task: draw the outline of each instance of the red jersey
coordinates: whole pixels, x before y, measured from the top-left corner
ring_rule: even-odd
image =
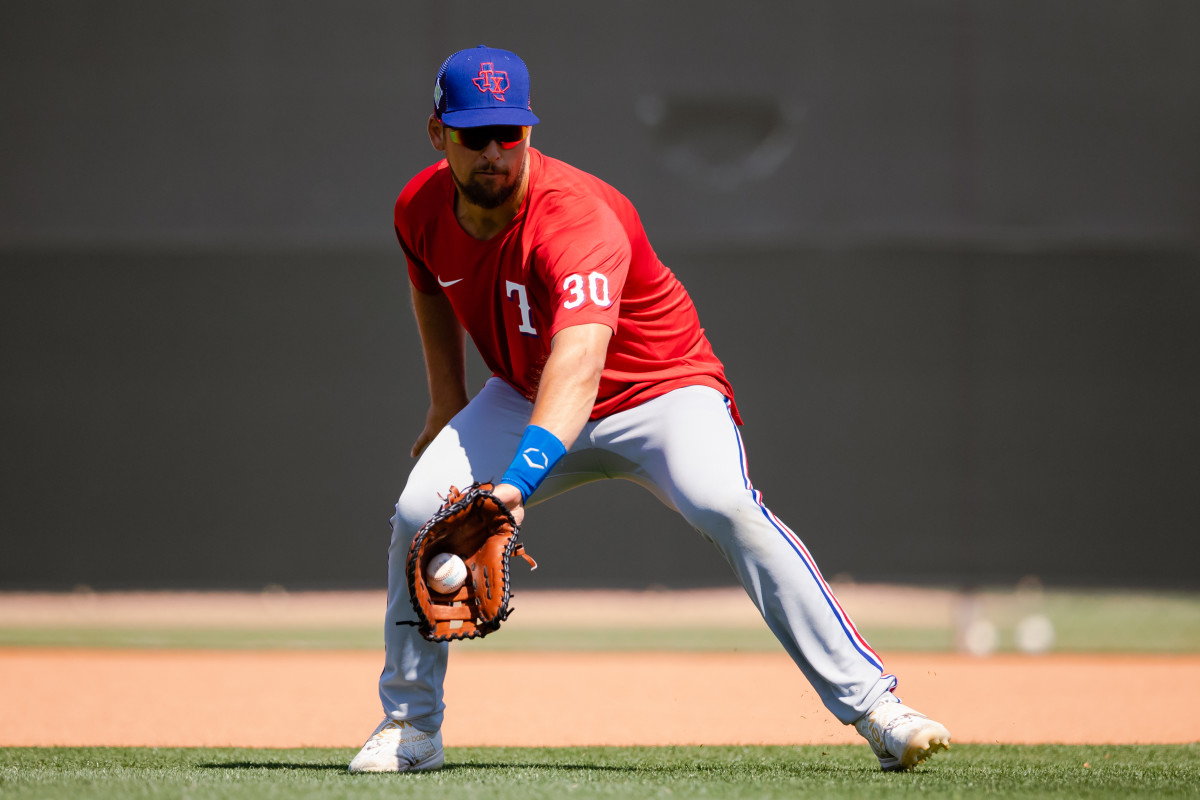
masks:
[[[530,148],[528,189],[521,208],[505,230],[483,242],[464,232],[454,214],[455,187],[445,159],[420,172],[402,191],[395,208],[395,229],[408,260],[409,277],[416,289],[427,294],[444,293],[490,370],[533,401],[553,336],[565,327],[601,322],[613,330],[591,420],[630,408],[682,386],[706,385],[729,397],[733,417],[740,423],[731,388],[701,326],[693,303],[681,283],[653,252],[633,204],[604,181]]]

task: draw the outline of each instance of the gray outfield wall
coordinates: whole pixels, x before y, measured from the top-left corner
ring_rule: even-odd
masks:
[[[1010,582],[1032,573],[1051,583],[1195,586],[1197,493],[1200,258],[1149,254],[994,255],[791,252],[782,255],[667,256],[690,288],[738,393],[753,479],[774,511],[802,535],[828,575],[847,572],[861,580]],[[0,587],[167,586],[370,586],[382,582],[390,507],[409,467],[408,448],[421,427],[427,396],[399,255],[294,253],[183,256],[136,253],[8,256],[2,282],[5,450],[2,476],[4,543]],[[606,481],[533,510],[524,535],[542,567],[525,585],[711,585],[730,580],[714,551],[648,494],[630,484]]]
[[[521,51],[533,70],[538,146],[608,179],[637,203],[659,252],[689,287],[739,394],[754,481],[774,510],[803,536],[826,572],[866,580],[1005,583],[1033,573],[1052,583],[1195,587],[1200,491],[1200,85],[1200,8],[1191,3],[890,3],[610,4],[601,12],[548,3],[518,4],[483,28],[473,4],[219,2],[186,8],[148,2],[9,4],[0,12],[0,98],[11,121],[0,129],[0,366],[4,379],[0,588],[381,586],[390,506],[402,483],[427,399],[401,259],[389,226],[391,203],[405,179],[434,158],[422,131],[434,71],[448,51],[483,41]],[[525,585],[672,586],[727,584],[727,568],[682,522],[635,486],[605,483],[550,502],[531,515],[525,536],[543,566]]]

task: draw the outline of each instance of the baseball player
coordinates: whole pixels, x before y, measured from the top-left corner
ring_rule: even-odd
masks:
[[[865,736],[885,770],[907,769],[949,744],[947,728],[902,704],[893,693],[896,682],[841,608],[801,539],[768,509],[750,481],[733,391],[699,323],[691,298],[671,271],[658,260],[632,204],[608,184],[530,147],[531,128],[539,122],[529,105],[530,78],[525,65],[513,52],[481,46],[453,53],[438,71],[427,135],[444,159],[419,173],[402,191],[395,207],[395,228],[407,262],[431,400],[425,424],[411,451],[418,460],[396,505],[390,549],[385,665],[378,685],[385,717],[350,765],[351,772],[427,770],[442,766],[443,687],[449,646],[424,640],[415,628],[404,567],[411,540],[442,502],[448,487],[494,480],[494,493],[520,523],[527,507],[595,479],[624,478],[648,488],[720,550],[770,628],[833,715]],[[476,396],[468,397],[464,364],[464,330],[493,374]]]

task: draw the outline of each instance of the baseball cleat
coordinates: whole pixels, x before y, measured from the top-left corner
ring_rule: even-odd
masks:
[[[440,730],[430,733],[420,731],[407,721],[394,721],[386,718],[375,730],[349,765],[348,769],[351,773],[374,772],[395,772],[435,770],[443,766],[444,752]]]
[[[884,771],[897,771],[908,770],[924,761],[935,753],[949,748],[950,733],[943,725],[904,705],[897,700],[889,701],[885,700],[877,704],[874,709],[855,723],[856,729],[869,743]]]

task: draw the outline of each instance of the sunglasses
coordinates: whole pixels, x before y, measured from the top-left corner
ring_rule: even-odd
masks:
[[[502,149],[508,150],[514,148],[527,138],[532,126],[500,125],[457,129],[446,126],[447,135],[450,141],[474,151],[481,151],[486,148],[491,141],[496,141]]]

